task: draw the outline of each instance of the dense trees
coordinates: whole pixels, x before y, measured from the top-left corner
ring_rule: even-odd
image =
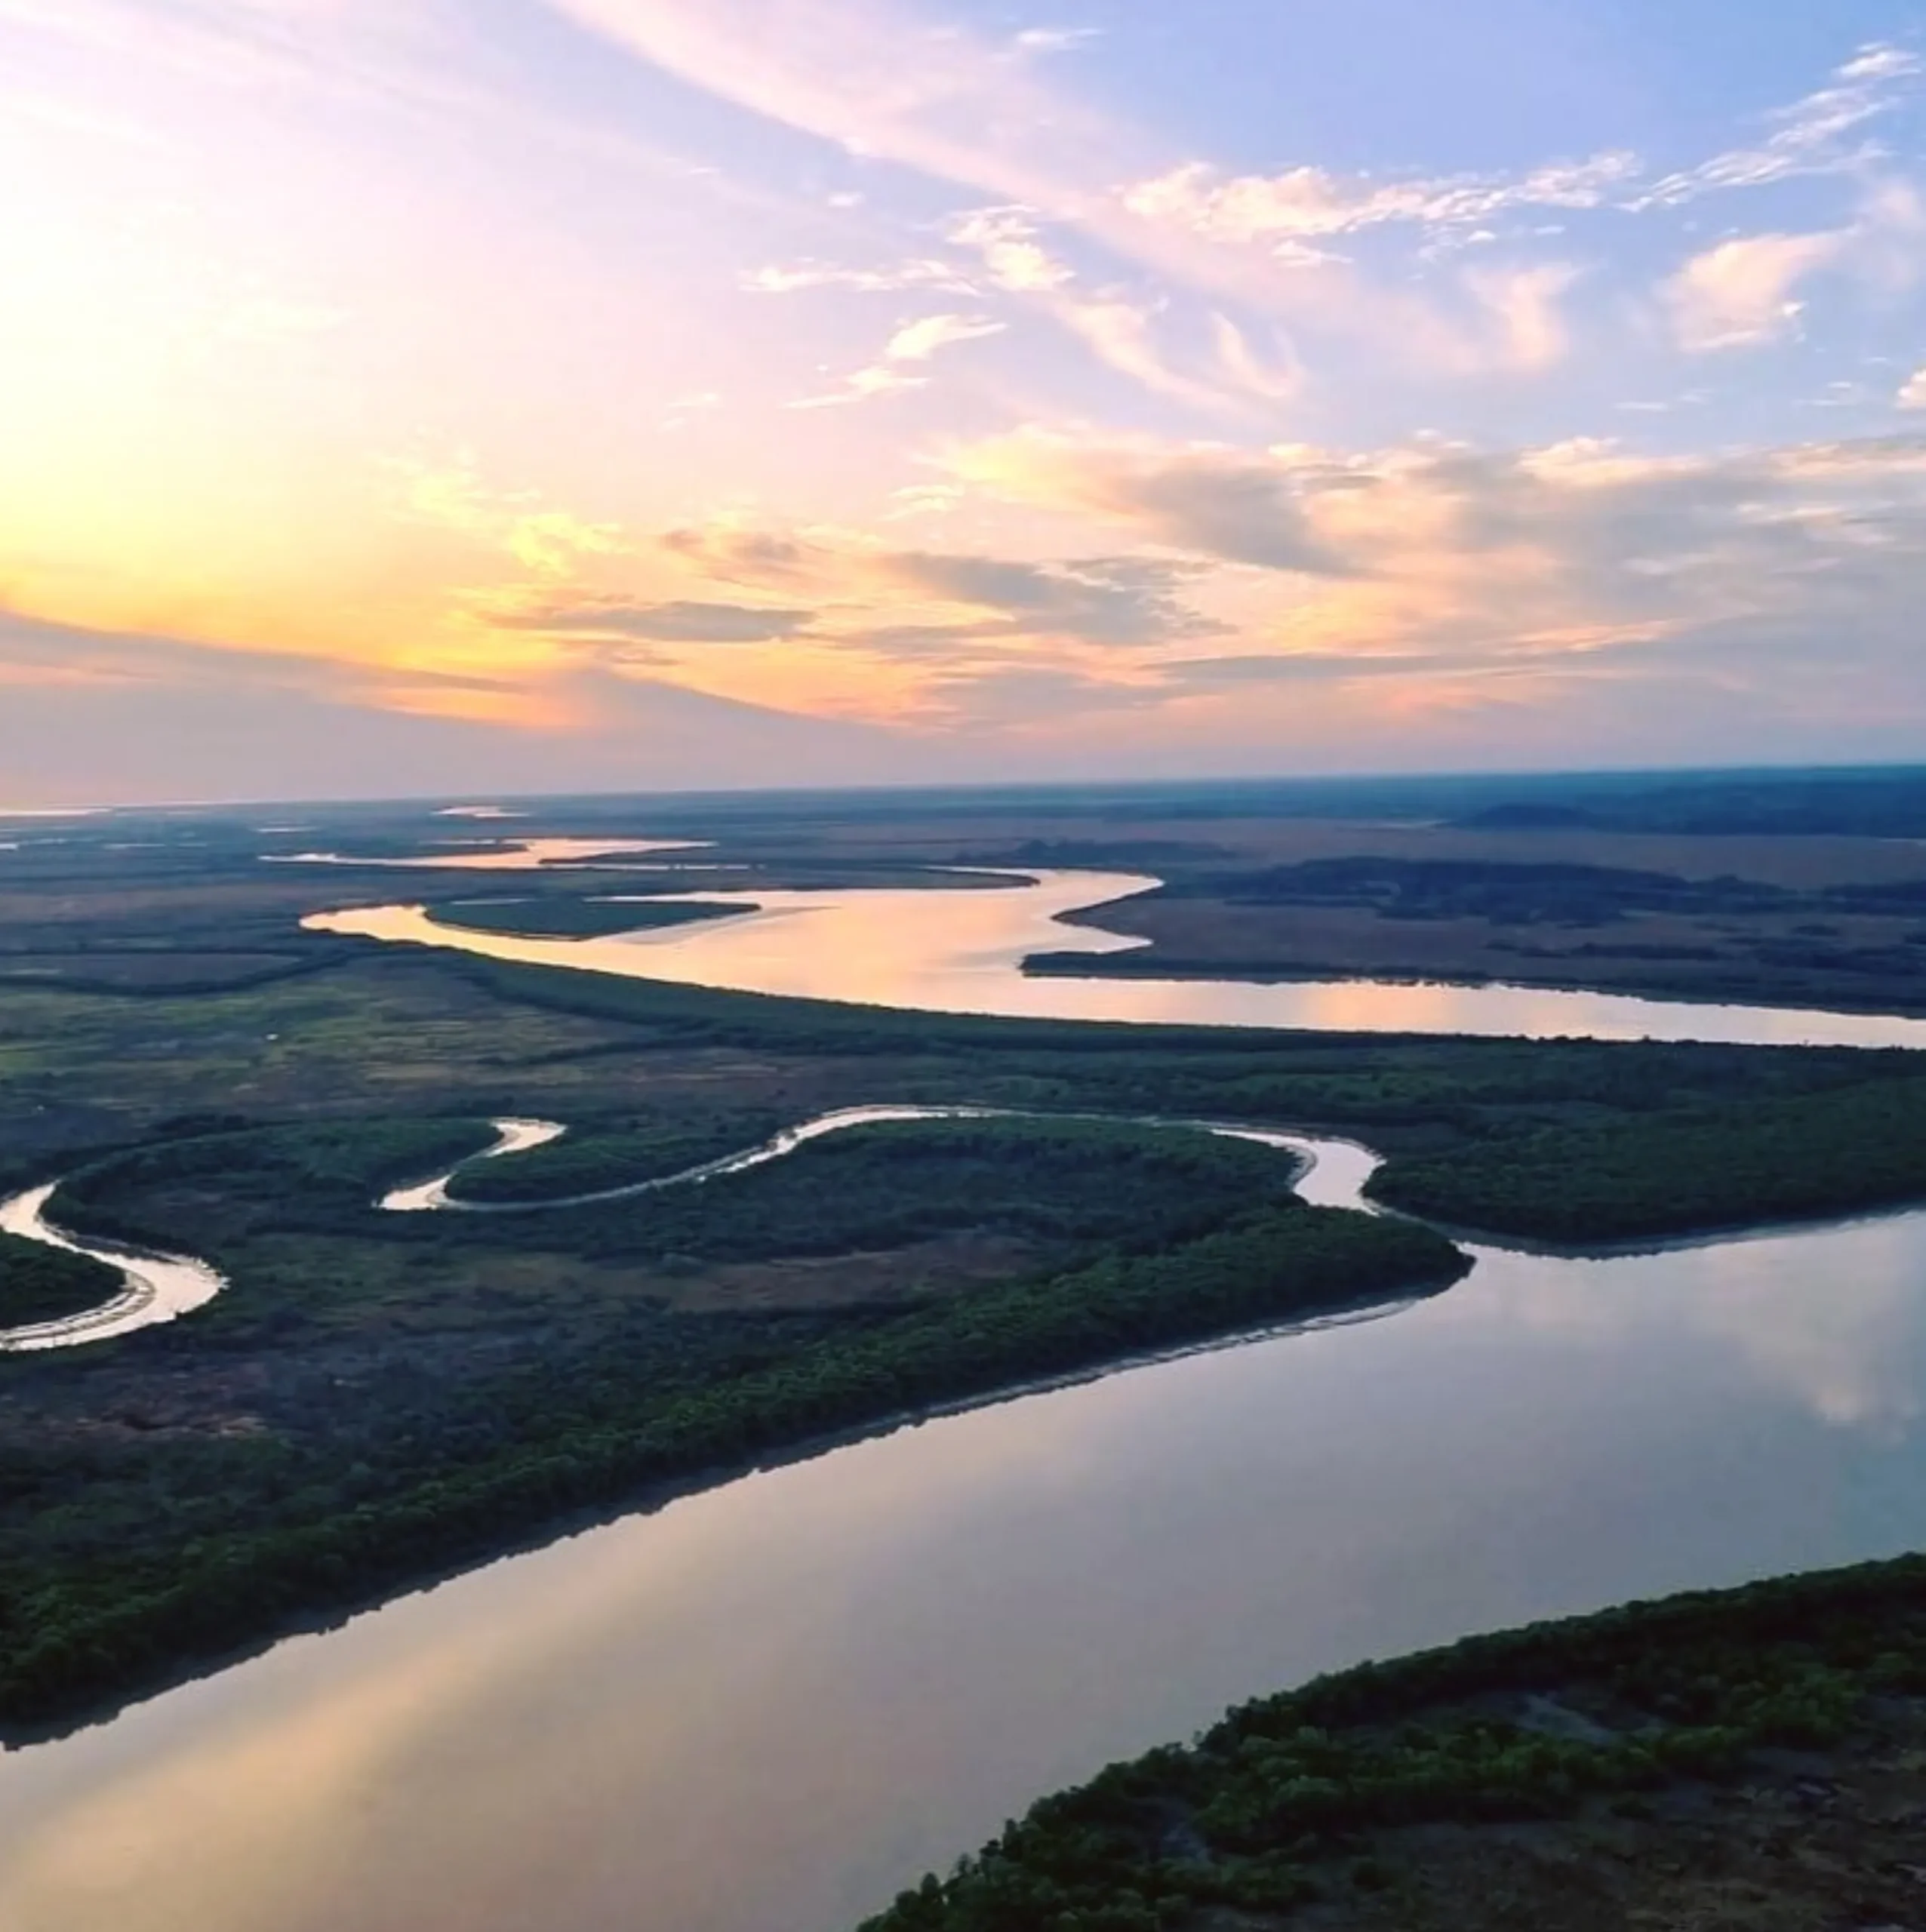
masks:
[[[1323,1308],[1444,1286],[1466,1265],[1448,1241],[1416,1226],[1303,1204],[1274,1193],[1199,1237],[1134,1252],[1119,1243],[1095,1260],[951,1299],[833,1318],[716,1320],[657,1313],[599,1334],[592,1353],[575,1357],[539,1346],[512,1369],[452,1396],[432,1381],[395,1383],[384,1406],[309,1443],[275,1436],[141,1444],[138,1466],[104,1446],[48,1444],[0,1461],[0,1720],[17,1722],[66,1712],[191,1657],[270,1634],[290,1614],[354,1598],[490,1552],[569,1511],[632,1500],[649,1484],[725,1468],[835,1432],[869,1427],[906,1411]]]
[[[480,1204],[532,1204],[556,1201],[678,1175],[763,1143],[791,1121],[772,1109],[726,1109],[697,1128],[645,1120],[571,1130],[566,1137],[505,1161],[478,1163],[459,1170],[449,1190],[457,1201]]]
[[[1490,1134],[1435,1159],[1398,1161],[1380,1172],[1372,1191],[1388,1204],[1455,1226],[1555,1241],[1592,1243],[1656,1237],[1893,1206],[1926,1198],[1926,1078],[1872,1080],[1830,1092],[1766,1098],[1740,1107],[1688,1109],[1644,1119]]]
[[[1734,876],[1694,880],[1652,871],[1557,861],[1500,862],[1374,857],[1325,858],[1248,872],[1193,873],[1180,885],[1164,887],[1161,897],[1219,897],[1232,904],[1364,907],[1388,918],[1420,921],[1472,918],[1503,924],[1600,925],[1638,913],[1742,915],[1780,909],[1798,901],[1786,889]]]
[[[592,1260],[663,1257],[741,1261],[893,1247],[962,1228],[1026,1236],[1055,1251],[1104,1242],[1139,1249],[1196,1236],[1253,1204],[1288,1201],[1293,1163],[1278,1151],[1188,1131],[1095,1120],[971,1118],[864,1124],[809,1142],[777,1160],[706,1180],[578,1207],[557,1197],[669,1175],[755,1144],[779,1124],[774,1117],[729,1115],[701,1133],[644,1128],[564,1140],[499,1163],[482,1161],[462,1171],[457,1192],[477,1201],[555,1203],[528,1214],[386,1215],[373,1204],[381,1187],[479,1151],[491,1136],[482,1122],[384,1121],[252,1129],[152,1145],[94,1161],[63,1187],[62,1208],[76,1229],[168,1247],[218,1250],[221,1264],[243,1279],[250,1271],[247,1244],[278,1233],[338,1234],[459,1248],[558,1250]]]
[[[120,1277],[114,1269],[85,1257],[68,1253],[0,1232],[0,1330],[60,1319],[104,1304],[120,1291]]]

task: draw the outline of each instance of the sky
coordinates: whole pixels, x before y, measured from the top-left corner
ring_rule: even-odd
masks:
[[[1926,5],[1811,0],[0,0],[0,806],[249,798],[1915,759],[1926,744]]]

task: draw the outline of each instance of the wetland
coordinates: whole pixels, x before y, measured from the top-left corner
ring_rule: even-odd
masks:
[[[1229,851],[1303,869],[1318,841],[1350,841],[1377,897],[1349,912],[1392,928],[1592,918],[1583,906],[1513,919],[1568,876],[1457,881],[1436,920],[1377,849],[1417,832],[1138,798],[903,807],[525,806],[512,842],[451,847],[424,813],[301,811],[297,835],[195,814],[126,829],[32,828],[0,860],[0,1080],[6,1187],[97,1252],[197,1257],[224,1285],[181,1318],[84,1345],[0,1355],[1,1829],[29,1850],[0,1882],[8,1922],[58,1932],[103,1909],[134,1930],[448,1924],[602,1925],[629,1913],[715,1932],[848,1927],[1056,1786],[1206,1726],[1251,1690],[1524,1621],[1921,1547],[1926,1155],[1908,985],[1851,1012],[1789,966],[1734,1016],[1687,986],[1523,987],[1506,1025],[1468,1026],[1469,985],[1313,988],[1294,1026],[1223,1015],[1307,986],[1023,973],[1026,956],[1117,942],[1093,967],[1135,960],[1129,907],[1174,904]],[[1089,1912],[1269,1912],[1301,1880],[1369,1924],[1380,1876],[1413,1915],[1429,1869],[1367,1817],[1297,1823],[1274,1844],[1197,1823],[1190,1869],[1139,1829],[1198,1777],[1161,1756],[1136,1778],[1078,1895],[985,1921],[967,1887],[899,1908],[901,1926],[1045,1925]],[[1785,1706],[1708,1705],[1727,1754],[1841,1749],[1843,1652],[1777,1663]],[[1730,862],[1797,895],[1869,880],[1896,906],[1926,865],[1896,838],[1830,831]],[[1592,841],[1652,841],[1628,873],[1675,878],[1686,846],[1752,832],[1436,826],[1445,840]],[[402,863],[432,925],[490,901],[475,944],[393,945],[345,929],[394,904]],[[1417,1674],[1398,1720],[1450,1731],[1488,1684]],[[1573,1697],[1611,1730],[1626,1684],[1544,1663],[1518,1696]],[[1143,999],[1126,1024],[1011,1005],[1011,985]],[[1590,1832],[1648,1829],[1611,1804],[1675,1801],[1638,1779],[1596,1783]],[[1069,1883],[1051,1826],[998,1854],[1023,1882]],[[118,1279],[20,1278],[20,1324]],[[779,983],[686,966],[715,948],[791,957]],[[1909,1572],[1878,1585],[1885,1652],[1910,1654]],[[1779,1641],[1738,1601],[1706,1614],[1754,1664]],[[624,970],[569,971],[500,945],[623,949]],[[1644,1039],[1617,1008],[1580,1000],[1664,1006],[1678,1035]],[[1498,1735],[1453,1789],[1506,1789]],[[1431,999],[1430,1023],[1371,1006],[1383,992]],[[1896,1752],[1909,1678],[1879,1690]],[[1078,870],[1142,885],[1106,904]],[[933,971],[975,996],[921,1001]]]

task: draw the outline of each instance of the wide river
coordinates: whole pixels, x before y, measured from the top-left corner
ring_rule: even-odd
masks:
[[[1158,884],[1146,876],[1048,869],[1013,877],[1009,887],[897,890],[706,891],[664,896],[742,909],[737,917],[592,939],[524,938],[464,928],[410,903],[319,913],[303,923],[318,930],[470,951],[494,958],[716,988],[950,1012],[1062,1019],[1358,1031],[1716,1041],[1734,1043],[1926,1047],[1926,1019],[1645,999],[1624,995],[1524,987],[1346,980],[1281,983],[1025,975],[1022,961],[1035,952],[1111,953],[1136,948],[1139,940],[1061,921]],[[669,864],[633,869],[671,874],[699,868]],[[620,875],[609,874],[608,894],[620,893]]]
[[[1226,1703],[1326,1669],[1545,1614],[1926,1546],[1926,1214],[1588,1261],[1479,1248],[1475,1271],[1450,1292],[1377,1318],[1246,1342],[944,1417],[763,1472],[497,1563],[152,1699],[109,1723],[0,1757],[0,1927],[33,1932],[838,1932],[1051,1788],[1210,1721]],[[1303,1192],[1351,1203],[1371,1162],[1360,1149],[1322,1143]],[[652,963],[726,928],[648,944]],[[829,992],[837,969],[819,959],[805,991]]]

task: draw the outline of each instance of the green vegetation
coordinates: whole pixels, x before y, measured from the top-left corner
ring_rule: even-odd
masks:
[[[431,904],[427,909],[438,922],[466,930],[531,938],[590,938],[672,928],[737,916],[759,909],[753,906],[679,903],[636,899],[527,897],[511,899],[449,900]]]
[[[1006,1204],[1082,1242],[1134,1229],[1072,1264],[949,1299],[815,1315],[702,1318],[644,1306],[594,1324],[567,1322],[465,1381],[399,1372],[382,1380],[378,1401],[328,1386],[294,1391],[285,1426],[175,1442],[146,1434],[137,1463],[88,1441],[21,1444],[0,1463],[0,1720],[17,1723],[69,1712],[189,1658],[269,1635],[294,1612],[345,1601],[490,1552],[575,1509],[632,1502],[649,1486],[721,1470],[832,1432],[872,1427],[904,1412],[1318,1309],[1444,1286],[1466,1265],[1447,1241],[1416,1226],[1304,1205],[1280,1191],[1281,1162],[1260,1149],[1173,1134],[1168,1155],[1139,1135],[1080,1126],[1065,1131],[1063,1173],[1089,1177],[1081,1203],[1036,1199],[1053,1176],[1045,1136],[986,1122],[952,1141],[952,1184],[977,1192],[1001,1169]],[[208,1251],[232,1267],[246,1210],[269,1198],[234,1184],[239,1142],[268,1143],[249,1174],[286,1176],[297,1156],[274,1134],[218,1136],[102,1164],[80,1192],[95,1215],[137,1175],[144,1208],[115,1221],[155,1235],[172,1226],[157,1206],[187,1183],[226,1233]],[[878,1129],[847,1151],[828,1141],[807,1151],[818,1162],[880,1164],[897,1176],[860,1211],[832,1187],[794,1189],[788,1203],[838,1198],[838,1244],[901,1195],[906,1161],[941,1163],[943,1128],[932,1150]],[[249,1283],[238,1272],[225,1326],[210,1319],[192,1340],[155,1331],[140,1340],[180,1361],[233,1340]],[[299,1157],[340,1186],[315,1213],[331,1219],[375,1169],[372,1158],[315,1151],[310,1137]],[[393,1217],[475,1230],[508,1227],[520,1217]],[[931,1224],[913,1204],[886,1228],[888,1239]],[[740,1202],[712,1216],[711,1244],[737,1226]],[[768,1187],[803,1156],[735,1178]],[[1267,1161],[1268,1187],[1251,1199],[1257,1163]],[[209,1195],[217,1176],[239,1210]],[[309,1211],[289,1201],[284,1227]]]
[[[1202,1135],[1095,1123],[989,1120],[866,1124],[813,1141],[786,1157],[701,1183],[544,1215],[486,1223],[492,1238],[550,1241],[565,1229],[571,1250],[596,1258],[671,1254],[701,1260],[740,1261],[906,1246],[959,1229],[990,1229],[1072,1251],[1093,1243],[1122,1243],[1134,1250],[1197,1238],[1254,1203],[1288,1202],[1292,1164],[1277,1151]]]
[[[88,1257],[55,1249],[0,1232],[0,1330],[56,1321],[97,1307],[112,1299],[120,1290],[121,1278],[113,1269]]]
[[[1134,1254],[1198,1238],[1255,1208],[1293,1208],[1291,1160],[1275,1149],[1189,1131],[1077,1120],[989,1119],[864,1124],[810,1142],[780,1158],[691,1184],[579,1208],[561,1204],[529,1215],[386,1214],[372,1204],[383,1186],[473,1152],[488,1131],[473,1122],[354,1122],[224,1132],[153,1144],[91,1163],[62,1187],[61,1212],[77,1231],[174,1250],[194,1247],[238,1281],[254,1275],[255,1245],[285,1236],[357,1238],[457,1254],[521,1250],[601,1261],[745,1262],[909,1246],[961,1229],[1019,1236],[1064,1257],[1113,1244]],[[353,1295],[353,1278],[337,1268],[332,1301]]]
[[[1166,1746],[1041,1803],[946,1879],[931,1876],[867,1924],[864,1932],[1205,1932],[1205,1927],[1276,1925],[1299,1906],[1395,1884],[1410,1827],[1562,1820],[1607,1798],[1637,1816],[1653,1795],[1686,1783],[1721,1783],[1756,1775],[1761,1751],[1832,1746],[1892,1699],[1926,1694],[1926,1558],[1681,1597],[1469,1641],[1392,1663],[1369,1665],[1235,1709],[1188,1747]]]
[[[1387,1154],[1386,1199],[1410,1178],[1446,1222],[1481,1222],[1500,1180],[1503,1226],[1611,1239],[1653,1216],[1716,1223],[1786,1210],[1777,1121],[1829,1142],[1841,1158],[1799,1164],[1814,1212],[1866,1204],[1861,1141],[1880,1141],[1882,1199],[1926,1194],[1902,1119],[1915,1063],[1903,1054],[1129,1028],[918,1014],[572,974],[298,933],[295,919],[317,903],[392,897],[395,879],[263,866],[245,829],[209,822],[155,826],[151,850],[115,851],[128,830],[35,844],[0,863],[0,1182],[66,1176],[64,1214],[214,1262],[233,1286],[191,1319],[60,1355],[0,1358],[0,1723],[65,1718],[208,1657],[601,1510],[910,1411],[1330,1307],[1441,1286],[1463,1265],[1444,1238],[1417,1225],[1301,1207],[1274,1151],[1096,1121],[965,1121],[854,1132],[728,1179],[595,1209],[515,1215],[381,1214],[375,1197],[480,1151],[497,1115],[561,1119],[571,1131],[549,1149],[464,1169],[460,1187],[478,1201],[585,1192],[680,1170],[829,1109],[879,1100],[1281,1124],[1358,1135]],[[857,872],[875,857],[823,846],[762,805],[715,807],[763,875]],[[285,838],[286,848],[421,836],[391,808]],[[8,972],[57,955],[121,986],[113,998]],[[517,832],[648,832],[607,804]],[[931,849],[906,838],[896,803],[869,821],[900,877]],[[540,916],[583,900],[580,880],[515,881]],[[1121,801],[1085,849],[1154,842]],[[476,888],[430,874],[439,904]],[[1605,1178],[1575,1189],[1573,1161]]]
[[[1404,838],[1417,851],[1325,857],[1257,867],[1192,865],[1174,872],[1165,885],[1091,915],[1093,922],[1150,940],[1150,946],[1100,957],[1052,951],[1031,958],[1028,970],[1050,974],[1291,979],[1366,977],[1599,987],[1644,996],[1909,1013],[1926,1006],[1926,879],[1876,876],[1895,860],[1891,850],[1835,856],[1846,875],[1827,878],[1824,859],[1801,860],[1761,840],[1719,849],[1718,859],[1786,872],[1783,881],[1726,871],[1709,876],[1528,854],[1531,842],[1443,830]],[[1645,858],[1651,841],[1574,833],[1576,848]],[[1705,862],[1703,841],[1668,846],[1681,864]],[[1523,828],[1500,822],[1486,829],[1515,834]],[[1853,866],[1872,867],[1875,876],[1853,876]]]
[[[1545,1241],[1584,1244],[1673,1235],[1890,1208],[1926,1198],[1926,1078],[1869,1081],[1833,1091],[1763,1100],[1741,1106],[1682,1109],[1656,1118],[1495,1134],[1436,1159],[1401,1161],[1380,1171],[1371,1191],[1386,1204],[1451,1225]]]
[[[611,1123],[584,1134],[571,1129],[566,1137],[502,1161],[478,1163],[459,1170],[448,1189],[454,1200],[479,1204],[532,1205],[631,1186],[680,1174],[758,1145],[792,1122],[771,1110],[756,1109],[725,1115],[696,1129],[644,1121]]]
[[[469,1121],[356,1120],[257,1130],[245,1128],[207,1134],[190,1130],[91,1162],[63,1181],[59,1198],[64,1223],[77,1232],[179,1251],[207,1252],[232,1237],[236,1206],[251,1202],[285,1229],[322,1231],[371,1217],[374,1195],[392,1184],[429,1174],[491,1146],[494,1134],[485,1123]],[[158,1193],[172,1201],[174,1213],[144,1212],[125,1204]]]
[[[578,1228],[585,1253],[661,1249],[751,1259],[777,1253],[838,1252],[847,1241],[906,1242],[957,1226],[989,1226],[1041,1238],[1161,1239],[1221,1220],[1240,1205],[1285,1192],[1291,1164],[1278,1151],[1190,1133],[1083,1120],[965,1119],[864,1124],[841,1129],[779,1159],[692,1186],[594,1206],[592,1215],[564,1210],[515,1226],[490,1220],[485,1232],[497,1241]],[[764,1143],[790,1121],[767,1116],[697,1134],[643,1130],[596,1136],[573,1148],[566,1139],[507,1161],[463,1169],[454,1192],[479,1203],[536,1204],[675,1175]]]
[[[1691,880],[1660,872],[1561,862],[1506,863],[1371,856],[1316,860],[1250,872],[1193,874],[1180,885],[1162,888],[1162,897],[1213,897],[1233,904],[1367,907],[1385,918],[1411,921],[1475,918],[1494,924],[1592,926],[1617,922],[1638,913],[1743,915],[1782,908],[1795,897],[1782,888],[1733,877]]]

